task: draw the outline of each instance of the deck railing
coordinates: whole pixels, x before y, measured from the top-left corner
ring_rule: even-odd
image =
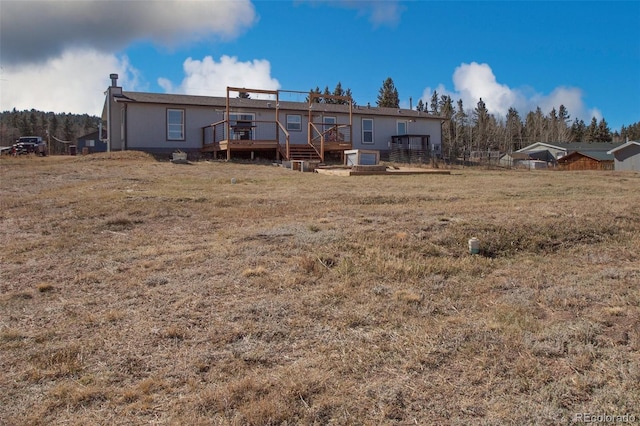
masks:
[[[220,142],[224,140],[224,132],[226,120],[224,120],[219,122],[206,126],[202,128],[203,136],[203,148],[213,145],[219,145]]]
[[[332,125],[323,123],[309,123],[309,130],[310,140],[309,144],[313,147],[324,161],[324,152],[328,149],[334,148],[338,146],[342,148],[349,148],[352,144],[352,126],[348,124],[336,124]]]
[[[223,120],[202,128],[203,132],[203,148],[213,144],[218,145],[222,142],[227,141],[231,142],[245,140],[274,141],[278,141],[279,137],[279,128],[285,132],[288,141],[288,133],[280,123],[276,121],[263,121],[259,120],[243,121],[233,121],[229,123],[230,135],[227,137],[227,120]]]

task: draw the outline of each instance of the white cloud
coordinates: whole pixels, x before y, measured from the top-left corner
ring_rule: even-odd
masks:
[[[453,76],[454,88],[462,97],[464,104],[466,99],[475,100],[474,105],[482,98],[490,112],[497,115],[502,116],[506,115],[509,107],[518,103],[519,94],[505,85],[498,83],[494,74],[488,64],[480,64],[473,62],[470,64],[461,64],[454,72]]]
[[[201,0],[184,1],[176,0],[117,1],[91,0],[66,1],[46,0],[0,0],[3,4],[0,19],[0,61],[2,65],[0,106],[3,110],[36,108],[49,111],[100,114],[104,100],[103,93],[109,82],[108,75],[114,72],[120,75],[119,85],[129,90],[141,90],[138,74],[125,57],[120,57],[114,53],[137,40],[143,40],[170,47],[211,37],[227,39],[235,37],[255,22],[257,18],[254,7],[250,0],[219,1]],[[195,79],[197,72],[191,71],[190,77]],[[260,70],[260,63],[255,63],[254,68]]]
[[[299,3],[306,3],[312,5],[326,4],[335,7],[356,10],[360,16],[367,16],[369,21],[376,27],[381,26],[396,27],[400,22],[402,13],[405,11],[406,7],[400,4],[400,0],[298,0]]]
[[[185,76],[179,86],[174,86],[172,82],[165,78],[158,79],[158,83],[166,92],[188,94],[193,95],[226,96],[226,86],[264,89],[269,90],[276,90],[280,88],[280,83],[276,79],[271,77],[271,67],[269,61],[256,59],[246,62],[240,62],[237,57],[223,55],[217,63],[211,56],[207,56],[201,60],[195,60],[187,57],[183,65]],[[260,97],[256,95],[251,96],[255,99]]]
[[[60,57],[50,59],[44,63],[27,66],[2,66],[0,108],[3,112],[14,108],[21,110],[34,108],[42,111],[64,112],[97,115],[101,114],[104,101],[103,93],[110,83],[109,73],[118,73],[120,77],[118,83],[132,90],[139,88],[138,73],[129,63],[127,58],[103,53],[90,49],[66,50]]]
[[[398,1],[387,0],[385,1],[362,1],[352,2],[353,4],[360,5],[359,7],[366,6],[369,17],[369,21],[376,26],[389,26],[394,27],[400,23],[401,15],[405,8],[400,5]]]
[[[112,52],[123,48],[133,41],[144,39],[167,46],[173,46],[211,36],[225,38],[233,38],[254,23],[257,19],[253,4],[248,0],[220,1],[198,0],[187,1],[175,0],[120,1],[88,0],[72,1],[38,0],[28,1],[2,0],[2,13],[0,17],[0,57],[4,67],[8,64],[42,62],[53,57],[59,57],[66,49],[82,47],[91,48],[105,52]]]
[[[509,108],[514,107],[520,114],[523,121],[528,112],[540,107],[544,114],[548,114],[554,107],[557,111],[560,105],[565,105],[572,119],[576,117],[586,122],[590,121],[592,116],[601,117],[600,111],[595,108],[589,109],[584,105],[582,89],[571,87],[557,87],[550,93],[546,94],[538,93],[528,94],[528,91],[512,88],[505,84],[499,83],[490,66],[485,63],[480,64],[473,62],[469,64],[464,63],[455,69],[452,78],[454,85],[454,91],[450,92],[441,83],[436,89],[439,95],[450,95],[454,101],[461,99],[466,110],[475,108],[480,98],[484,101],[489,112],[499,118],[505,118]],[[428,86],[423,92],[422,101],[429,104],[433,90]]]

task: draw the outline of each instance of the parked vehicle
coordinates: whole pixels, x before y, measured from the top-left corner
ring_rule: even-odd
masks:
[[[41,137],[33,136],[27,136],[25,137],[20,137],[17,141],[13,146],[13,155],[19,155],[33,153],[43,156],[47,156],[47,148],[46,144]]]

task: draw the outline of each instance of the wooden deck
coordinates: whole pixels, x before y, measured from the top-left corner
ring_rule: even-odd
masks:
[[[230,150],[232,156],[234,152],[263,151],[272,151],[276,153],[276,157],[280,153],[284,159],[287,145],[280,144],[275,140],[248,140],[240,139],[238,140],[224,140],[214,143],[204,144],[200,151],[204,153],[211,153],[226,152]],[[336,152],[341,153],[352,148],[351,143],[325,143],[324,152],[329,153]],[[307,144],[291,144],[290,146],[292,159],[297,159],[296,153],[301,149],[313,150],[311,146]],[[303,155],[304,159],[308,159],[308,155]]]
[[[223,140],[217,143],[205,144],[200,151],[205,152],[225,151],[230,148],[232,152],[235,151],[268,150],[274,150],[278,149],[279,145],[277,141],[271,140]]]

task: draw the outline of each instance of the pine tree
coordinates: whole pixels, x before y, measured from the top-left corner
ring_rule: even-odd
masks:
[[[630,140],[640,141],[640,121],[627,126],[627,135],[629,139]]]
[[[20,135],[23,136],[27,136],[32,135],[32,133],[26,114],[22,114],[20,118],[17,122],[17,126],[19,130]]]
[[[73,141],[74,139],[74,134],[73,127],[71,121],[70,115],[65,115],[65,117],[63,123],[63,137],[65,141]]]
[[[391,77],[389,77],[383,82],[383,86],[380,88],[377,100],[377,107],[399,108],[399,95],[397,90]]]
[[[603,117],[598,125],[598,135],[597,140],[600,142],[611,142],[612,138],[610,131],[610,130],[606,121]]]
[[[432,95],[430,103],[431,113],[435,115],[439,115],[439,99],[437,91],[434,90],[434,91]]]
[[[448,156],[450,157],[455,154],[455,144],[454,140],[455,136],[455,123],[453,122],[454,108],[451,97],[447,95],[442,95],[440,102],[441,108],[441,116],[446,118],[443,124],[443,144],[442,152],[448,152]]]
[[[522,130],[523,126],[518,112],[515,108],[511,107],[508,111],[506,118],[506,135],[508,147],[505,149],[508,151],[513,151],[517,150],[522,147]]]
[[[478,151],[485,149],[487,145],[488,138],[487,129],[489,122],[489,115],[488,110],[484,101],[480,98],[475,109],[473,113],[474,117],[475,128],[474,137],[475,146]]]
[[[350,96],[350,89],[348,95],[342,88],[341,82],[338,82],[333,92],[334,97],[335,96],[342,96],[342,97],[346,96]],[[346,104],[349,102],[348,101],[340,99],[336,99],[335,98],[334,103],[339,104]]]
[[[353,97],[352,92],[350,88],[347,88],[344,95],[350,98],[351,100],[352,105],[355,107],[356,105],[356,103],[353,99]],[[348,101],[344,101],[345,105]]]
[[[571,127],[570,132],[570,142],[581,142],[585,140],[586,130],[586,126],[583,120],[579,120],[578,118],[575,118],[574,122]]]
[[[554,106],[549,114],[548,123],[548,133],[547,140],[550,142],[558,142],[558,116],[556,110]]]
[[[629,133],[628,129],[624,126],[626,125],[622,125],[620,132],[620,138],[622,141],[626,141],[627,136],[628,138]]]
[[[569,126],[570,116],[566,107],[561,104],[558,111],[558,128],[557,132],[558,134],[558,138],[560,142],[569,142],[571,138],[571,132]]]
[[[325,88],[323,94],[322,103],[330,104],[334,103],[332,99],[331,99],[328,97],[332,94],[331,93],[329,90],[328,86],[325,86]]]
[[[597,142],[599,134],[598,127],[597,119],[593,116],[592,119],[586,133],[587,142]]]
[[[416,111],[423,112],[425,107],[424,103],[421,98],[419,100],[416,106]]]
[[[317,85],[316,88],[310,90],[310,94],[318,95],[322,93]],[[314,97],[313,99],[313,103],[319,103],[321,102],[321,98],[317,97]],[[309,103],[310,96],[307,96],[305,100],[305,102]]]
[[[56,137],[58,132],[59,124],[56,114],[51,114],[50,118],[49,119],[49,124],[48,128],[50,136]]]
[[[466,127],[467,115],[463,107],[463,102],[461,98],[457,102],[457,109],[454,115],[455,125],[456,152],[464,151],[466,144],[467,146],[466,131]]]

